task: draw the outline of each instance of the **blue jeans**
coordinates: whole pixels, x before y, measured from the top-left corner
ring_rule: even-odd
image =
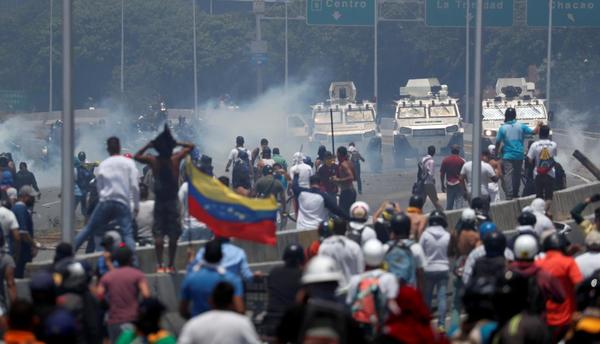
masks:
[[[447,307],[447,302],[446,298],[449,275],[449,271],[433,271],[429,272],[425,271],[425,287],[424,294],[426,303],[431,310],[431,307],[434,295],[434,289],[437,294],[438,324],[438,326],[445,326]]]
[[[459,209],[463,207],[464,191],[462,184],[455,185],[447,185],[446,191],[447,197],[447,203],[446,210]]]
[[[102,237],[106,230],[107,225],[114,220],[126,245],[134,252],[136,247],[135,241],[133,236],[132,215],[129,206],[117,201],[103,201],[98,204],[91,215],[88,224],[76,235],[74,245],[75,252],[87,240],[89,236],[93,235],[94,237],[96,251],[103,250],[100,244]]]

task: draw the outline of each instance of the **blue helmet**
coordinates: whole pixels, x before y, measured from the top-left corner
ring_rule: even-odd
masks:
[[[497,227],[495,223],[489,221],[485,221],[487,222],[483,222],[479,227],[479,230],[480,236],[482,239],[489,233],[497,231]]]

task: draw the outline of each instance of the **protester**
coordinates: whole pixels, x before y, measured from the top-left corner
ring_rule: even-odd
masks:
[[[218,238],[216,239],[221,245],[222,259],[220,262],[220,266],[224,267],[228,271],[242,280],[246,281],[250,281],[253,279],[254,275],[250,269],[245,251],[241,248],[233,244],[230,239],[224,238]],[[205,246],[204,248],[199,249],[194,259],[188,265],[187,271],[190,272],[195,265],[201,263],[203,260],[205,252]]]
[[[280,164],[285,171],[287,172],[288,168],[288,165],[286,160],[282,155],[281,157],[280,149],[276,147],[274,147],[272,153],[272,158],[275,162],[276,164]]]
[[[310,189],[303,188],[299,184],[299,174],[295,174],[293,178],[292,189],[298,206],[296,223],[297,229],[315,229],[324,221],[329,217],[329,212],[341,217],[347,216],[337,205],[337,202],[329,194],[325,193],[320,190],[320,179],[318,175],[314,175],[309,178],[310,182]]]
[[[462,343],[492,343],[493,335],[496,330],[498,325],[495,320],[496,312],[493,302],[496,289],[494,279],[481,279],[473,280],[470,284],[466,284],[466,288],[462,297],[462,302],[464,306],[466,317],[458,329],[450,337],[450,341],[457,344]]]
[[[429,216],[428,225],[419,240],[427,259],[427,264],[424,268],[425,278],[425,288],[424,293],[425,301],[430,308],[434,297],[437,296],[438,318],[437,326],[441,331],[445,331],[446,307],[446,292],[448,284],[449,274],[448,248],[450,239],[450,234],[446,231],[447,221],[444,212],[434,211]]]
[[[424,276],[424,269],[427,265],[427,259],[421,245],[417,242],[410,239],[411,222],[410,217],[403,213],[398,213],[391,218],[390,225],[390,240],[387,244],[388,248],[384,259],[387,265],[388,271],[396,277],[402,285],[409,285],[423,292],[425,283]]]
[[[150,166],[156,179],[154,187],[155,201],[153,215],[154,221],[152,231],[154,238],[157,263],[157,272],[175,273],[175,258],[177,247],[177,242],[181,234],[180,209],[177,196],[179,176],[179,167],[182,161],[194,148],[194,144],[176,142],[166,124],[164,131],[137,152],[134,157],[136,161]],[[164,236],[168,237],[168,264],[166,268],[163,264]],[[144,154],[149,148],[153,148],[158,152],[158,156]],[[182,147],[177,153],[172,151],[177,147]]]
[[[345,234],[347,231],[347,222],[342,219],[335,219],[333,226],[333,235],[322,241],[319,250],[319,255],[323,255],[332,258],[337,265],[342,274],[342,278],[339,282],[340,288],[346,288],[352,276],[362,273],[364,270],[364,257],[360,245],[346,237]]]
[[[4,335],[4,343],[43,344],[42,342],[37,340],[34,331],[35,321],[34,312],[34,308],[32,304],[23,300],[16,300],[11,306],[8,315],[8,329]]]
[[[242,283],[240,278],[227,270],[222,264],[223,254],[220,240],[212,240],[206,244],[202,259],[193,265],[182,283],[181,290],[179,312],[183,318],[188,319],[192,316],[195,316],[210,310],[209,299],[215,286],[221,281],[225,281],[231,284],[234,288],[235,295],[234,300],[235,310],[242,314],[244,310],[244,305],[242,299]],[[190,313],[190,302],[192,305],[192,310]]]
[[[304,287],[298,296],[299,303],[286,311],[276,331],[278,341],[282,343],[315,343],[319,342],[336,343],[366,343],[362,331],[336,295],[336,291],[339,287],[339,283],[344,277],[337,263],[330,257],[319,255],[310,260],[304,272],[301,280]]]
[[[267,278],[267,293],[268,297],[266,313],[264,324],[266,328],[266,334],[270,336],[275,335],[275,330],[286,310],[294,304],[296,296],[301,287],[301,281],[302,271],[305,261],[304,250],[302,246],[295,244],[289,244],[285,249],[282,257],[284,265],[273,268],[270,272]]]
[[[425,199],[419,195],[412,195],[409,201],[409,205],[406,209],[406,214],[410,217],[411,221],[411,238],[418,241],[424,230],[427,225],[427,217],[423,213],[423,208],[425,201]]]
[[[359,201],[352,204],[350,208],[350,215],[349,228],[346,236],[358,243],[360,245],[364,245],[368,240],[377,238],[376,232],[371,227],[366,224],[369,219],[369,207],[367,203]]]
[[[539,122],[534,130],[516,120],[517,114],[515,109],[511,107],[506,109],[504,116],[505,116],[504,124],[499,128],[495,144],[502,160],[503,185],[507,201],[519,196],[520,187],[525,148],[524,147],[524,141],[526,137],[538,133],[540,126]]]
[[[504,255],[507,245],[506,238],[502,232],[497,231],[493,231],[483,236],[483,245],[485,249],[485,256],[478,258],[475,262],[473,268],[472,279],[486,278],[499,279],[504,273],[507,266],[507,262]]]
[[[293,155],[292,161],[293,165],[289,168],[289,173],[293,178],[297,173],[298,177],[298,183],[300,187],[305,188],[310,188],[310,178],[313,174],[312,168],[304,162],[304,155],[300,152],[298,152]]]
[[[544,258],[536,261],[536,265],[559,280],[566,296],[564,302],[559,303],[549,300],[546,303],[547,317],[547,324],[551,329],[553,341],[557,342],[561,340],[568,330],[575,307],[575,286],[584,279],[574,259],[564,254],[566,247],[566,241],[564,237],[556,232],[544,238],[543,247],[545,254]]]
[[[319,176],[321,184],[321,190],[329,195],[334,199],[336,199],[337,204],[337,199],[338,187],[334,180],[338,173],[338,166],[335,162],[335,158],[331,152],[326,151],[319,167],[316,174]]]
[[[96,184],[99,195],[99,202],[92,213],[88,222],[84,229],[76,235],[74,242],[75,252],[90,236],[94,236],[96,249],[100,248],[99,242],[105,229],[110,222],[114,221],[119,227],[125,243],[131,250],[135,250],[136,244],[133,236],[132,221],[132,211],[135,215],[139,210],[139,191],[138,172],[133,160],[122,156],[120,142],[117,137],[110,137],[107,141],[107,151],[110,157],[101,162],[96,171]],[[131,207],[133,201],[133,212]]]
[[[600,339],[600,301],[599,297],[600,281],[600,272],[596,272],[579,284],[576,291],[578,318],[574,319],[574,323],[570,332],[567,336],[566,343],[572,344],[581,343],[597,343]]]
[[[273,169],[272,165],[265,165],[262,171],[262,177],[256,181],[252,195],[257,198],[268,198],[272,196],[276,198],[280,205],[280,210],[285,213],[286,209],[286,191],[281,183],[274,177],[273,173]]]
[[[49,318],[48,317],[56,308],[57,288],[54,280],[53,275],[50,271],[42,270],[32,274],[29,284],[29,287],[33,304],[35,304],[34,313],[36,318],[42,320]],[[35,325],[34,331],[37,338],[43,340],[45,335],[45,330],[43,322],[38,322]],[[13,301],[10,305],[14,305]]]
[[[251,151],[251,165],[256,168],[258,168],[257,163],[264,158],[263,155],[263,151],[267,149],[270,151],[269,145],[269,141],[265,138],[260,139],[260,146]],[[256,169],[254,175],[257,179],[260,175],[260,171],[262,171],[262,169]]]
[[[16,257],[15,278],[23,278],[26,264],[32,261],[37,251],[37,246],[34,240],[34,224],[32,216],[33,208],[37,194],[31,186],[24,186],[19,191],[19,195],[18,200],[12,208],[19,225],[20,237],[18,242],[13,242],[13,245],[19,245],[19,247],[15,247],[13,254]]]
[[[491,203],[495,203],[501,200],[500,195],[500,189],[499,182],[497,182],[502,179],[502,167],[501,162],[498,157],[495,145],[488,145],[489,158],[486,162],[492,167],[495,172],[496,176],[498,177],[498,181],[492,181],[488,185],[488,189]]]
[[[349,156],[346,147],[340,146],[337,150],[337,157],[339,164],[337,171],[337,175],[332,179],[340,187],[339,204],[340,208],[345,212],[349,214],[351,205],[356,201],[356,191],[354,188],[353,183],[355,179],[355,173],[352,164],[349,160]]]
[[[250,153],[244,146],[244,139],[241,135],[236,138],[236,145],[229,154],[225,172],[229,172],[230,167],[233,166],[232,175],[231,179],[233,188],[243,187],[247,190],[251,190],[251,181],[253,178],[253,174],[254,170],[251,168],[250,161]]]
[[[447,203],[446,210],[458,209],[463,208],[464,189],[461,184],[460,173],[465,161],[460,155],[460,146],[454,144],[451,148],[451,155],[443,159],[440,168],[440,180],[441,190],[447,194]]]
[[[8,194],[4,191],[0,191],[0,198],[1,202],[0,207],[0,227],[2,230],[1,234],[4,238],[4,244],[0,249],[7,249],[9,253],[16,261],[18,257],[18,252],[15,251],[21,247],[19,243],[20,239],[19,223],[14,213],[11,209],[14,203],[9,198]]]
[[[480,197],[485,198],[485,200],[489,205],[490,201],[490,197],[489,184],[498,180],[496,173],[492,167],[487,161],[489,160],[489,152],[486,151],[481,154],[481,159],[480,190]],[[473,162],[469,161],[464,164],[460,172],[460,179],[464,188],[467,199],[471,200],[473,192],[472,187],[472,176]]]
[[[123,331],[115,343],[116,344],[131,344],[138,343],[161,344],[175,344],[177,341],[175,337],[165,329],[161,328],[161,318],[167,308],[156,298],[148,298],[141,301],[138,308],[138,318],[134,321],[135,329],[127,329]]]
[[[575,260],[580,271],[585,279],[586,279],[593,275],[595,271],[600,269],[600,233],[597,231],[592,231],[586,236],[585,241],[587,252],[584,253],[576,257]]]
[[[320,145],[317,152],[317,156],[314,163],[315,171],[319,171],[320,167],[324,164],[327,158],[326,156],[327,150],[327,149],[324,145]]]
[[[17,289],[15,281],[15,271],[16,265],[14,260],[7,252],[5,248],[4,237],[0,235],[0,307],[5,310],[8,309],[8,305],[14,303],[17,298]]]
[[[551,219],[547,216],[546,211],[546,204],[544,200],[540,198],[535,198],[532,202],[529,210],[534,214],[536,218],[536,222],[534,226],[534,231],[541,237],[543,233],[547,231],[551,232],[555,230],[555,226]]]
[[[93,178],[94,180],[94,168],[98,165],[94,164],[91,164],[86,161],[86,153],[82,151],[78,153],[76,162],[75,173],[75,183],[80,192],[80,196],[81,210],[83,216],[87,219],[87,201],[88,195],[90,191],[90,185]]]
[[[154,221],[153,214],[154,210],[155,200],[149,199],[149,192],[148,188],[145,184],[141,183],[139,185],[140,195],[139,210],[135,217],[135,221],[137,228],[137,232],[136,241],[139,243],[147,244],[152,242],[153,236],[152,232],[154,225]]]
[[[600,207],[594,210],[594,222],[589,221],[582,216],[582,213],[588,205],[600,201],[600,194],[595,194],[590,197],[586,198],[585,200],[574,207],[571,211],[571,216],[575,222],[585,231],[583,232],[587,234],[591,232],[600,228]]]
[[[28,169],[27,163],[21,162],[19,165],[19,170],[16,174],[14,180],[15,187],[18,191],[24,186],[28,185],[32,187],[38,194],[38,198],[41,197],[40,189],[39,188],[34,174],[30,171]]]
[[[527,158],[534,167],[533,171],[536,197],[548,201],[552,201],[556,177],[555,164],[555,159],[557,155],[557,144],[550,140],[550,128],[546,125],[539,126],[539,140],[535,142],[531,145],[527,154]]]
[[[350,158],[349,158],[353,166],[355,174],[355,179],[357,183],[357,188],[358,194],[362,194],[362,190],[361,167],[361,162],[365,162],[365,160],[360,153],[353,141],[348,146],[348,151]]]
[[[145,276],[141,271],[131,267],[133,260],[133,254],[127,245],[123,245],[114,252],[114,258],[118,264],[118,268],[108,272],[101,278],[96,292],[99,300],[108,304],[108,314],[106,322],[108,327],[108,332],[111,342],[115,342],[125,328],[132,327],[133,322],[138,318],[138,297],[146,298],[150,298],[150,290]]]
[[[365,272],[359,275],[355,275],[350,279],[349,286],[346,298],[346,302],[351,308],[353,318],[358,322],[366,337],[372,339],[382,333],[383,324],[391,311],[398,311],[395,301],[399,288],[398,281],[394,275],[382,269],[382,265],[386,254],[386,248],[376,239],[369,239],[362,247],[365,263]]]
[[[261,343],[255,330],[253,325],[245,315],[239,313],[235,300],[236,288],[224,280],[215,285],[210,298],[210,302],[212,309],[194,317],[186,323],[182,330],[178,343],[186,344],[219,343],[235,343],[246,344]]]
[[[182,242],[188,242],[196,240],[210,240],[213,236],[212,232],[208,228],[205,223],[198,221],[195,216],[190,215],[188,199],[189,185],[188,180],[187,182],[182,183],[178,192],[178,199],[182,206],[182,211],[183,215],[182,222],[182,227],[183,231],[179,239]]]
[[[422,184],[423,188],[422,194],[425,198],[429,198],[435,208],[439,211],[443,211],[443,207],[441,205],[439,201],[435,184],[435,162],[434,157],[436,153],[436,150],[434,146],[429,146],[427,149],[427,154],[419,160],[418,168],[418,172],[417,183]]]
[[[120,235],[117,231],[113,230],[106,232],[101,243],[104,250],[101,256],[98,257],[96,269],[96,275],[100,278],[108,272],[113,270],[119,266],[117,262],[113,260],[113,253],[119,248],[122,243],[122,239]]]

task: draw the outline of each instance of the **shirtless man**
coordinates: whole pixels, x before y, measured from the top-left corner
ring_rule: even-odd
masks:
[[[177,195],[178,191],[179,169],[180,163],[194,148],[194,144],[176,142],[166,125],[164,131],[137,152],[134,158],[138,162],[149,165],[155,177],[154,193],[155,197],[153,233],[157,260],[157,273],[176,272],[174,265],[178,239],[181,233],[180,210]],[[169,255],[168,266],[165,270],[163,263],[164,236],[169,237]],[[158,152],[158,156],[145,154],[149,148],[153,148]],[[183,148],[174,154],[173,149],[178,146]]]
[[[352,205],[356,200],[356,192],[353,183],[355,179],[355,173],[352,164],[349,159],[347,148],[344,146],[340,146],[337,150],[337,156],[339,164],[337,176],[333,177],[332,180],[340,187],[339,207],[348,214]]]

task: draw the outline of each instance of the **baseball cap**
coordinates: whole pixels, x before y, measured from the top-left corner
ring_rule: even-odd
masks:
[[[26,185],[22,187],[21,188],[19,191],[19,196],[28,196],[35,197],[39,194],[33,189],[33,187],[29,185]]]

